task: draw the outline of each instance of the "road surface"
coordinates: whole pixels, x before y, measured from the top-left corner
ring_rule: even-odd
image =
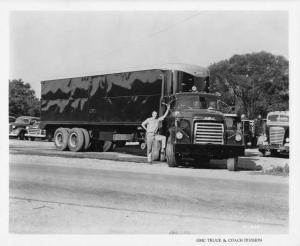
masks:
[[[149,166],[145,161],[145,157],[132,155],[108,153],[85,153],[85,158],[68,153],[58,154],[53,148],[53,143],[10,140],[10,222],[9,227],[11,233],[54,233],[143,234],[230,234],[244,233],[251,234],[288,233],[288,214],[289,210],[288,197],[288,177],[263,175],[256,171],[249,171],[231,172],[221,168],[205,168],[201,169],[187,168],[170,168],[164,163],[159,162]],[[247,163],[247,158],[254,159],[252,155],[243,160]],[[279,162],[288,161],[285,159],[275,160]]]

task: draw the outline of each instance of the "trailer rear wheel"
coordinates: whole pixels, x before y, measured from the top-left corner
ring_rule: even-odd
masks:
[[[238,157],[233,157],[235,158],[228,158],[226,163],[227,165],[227,169],[230,171],[237,171],[238,169]]]
[[[68,129],[64,128],[59,128],[55,131],[54,138],[54,143],[57,150],[61,150],[62,151],[67,149],[68,145],[68,140],[69,134]]]
[[[91,140],[88,130],[84,128],[80,128],[82,131],[84,135],[84,150],[86,150],[90,148],[91,144]]]
[[[68,142],[68,146],[71,151],[76,152],[81,151],[83,149],[84,145],[84,142],[85,138],[82,129],[78,128],[73,128],[69,133]]]
[[[169,167],[177,167],[179,164],[179,160],[177,156],[176,155],[174,145],[171,139],[171,136],[170,136],[167,141],[166,153],[166,157],[167,161]]]

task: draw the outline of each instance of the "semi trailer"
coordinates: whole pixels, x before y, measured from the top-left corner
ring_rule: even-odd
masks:
[[[41,127],[54,136],[54,143],[57,150],[84,151],[91,149],[102,151],[109,151],[130,141],[138,141],[141,145],[145,146],[145,131],[140,125],[146,118],[150,117],[153,110],[157,111],[159,115],[163,115],[166,109],[165,104],[171,104],[171,111],[160,127],[159,133],[167,137],[166,157],[169,167],[175,167],[183,164],[185,159],[192,158],[199,160],[220,159],[227,159],[227,167],[231,170],[237,170],[238,156],[244,155],[244,145],[242,133],[238,128],[227,129],[224,114],[220,111],[218,101],[220,95],[216,93],[209,93],[209,69],[194,65],[180,64],[168,64],[159,66],[143,68],[132,71],[122,71],[103,73],[96,75],[41,81]]]

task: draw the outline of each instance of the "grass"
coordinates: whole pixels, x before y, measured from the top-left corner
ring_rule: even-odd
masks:
[[[285,166],[281,167],[283,166],[271,166],[270,168],[266,169],[261,172],[263,174],[279,176],[289,176],[289,164],[286,163]]]

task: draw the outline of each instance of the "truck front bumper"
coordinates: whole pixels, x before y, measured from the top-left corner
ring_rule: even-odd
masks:
[[[275,151],[281,154],[289,154],[289,144],[288,146],[280,145],[282,146],[274,145],[259,145],[259,151]]]
[[[242,145],[225,145],[203,144],[184,144],[176,143],[175,146],[175,152],[180,155],[183,156],[199,156],[208,157],[212,159],[222,159],[235,157],[240,156],[244,156],[245,151],[245,147]]]

